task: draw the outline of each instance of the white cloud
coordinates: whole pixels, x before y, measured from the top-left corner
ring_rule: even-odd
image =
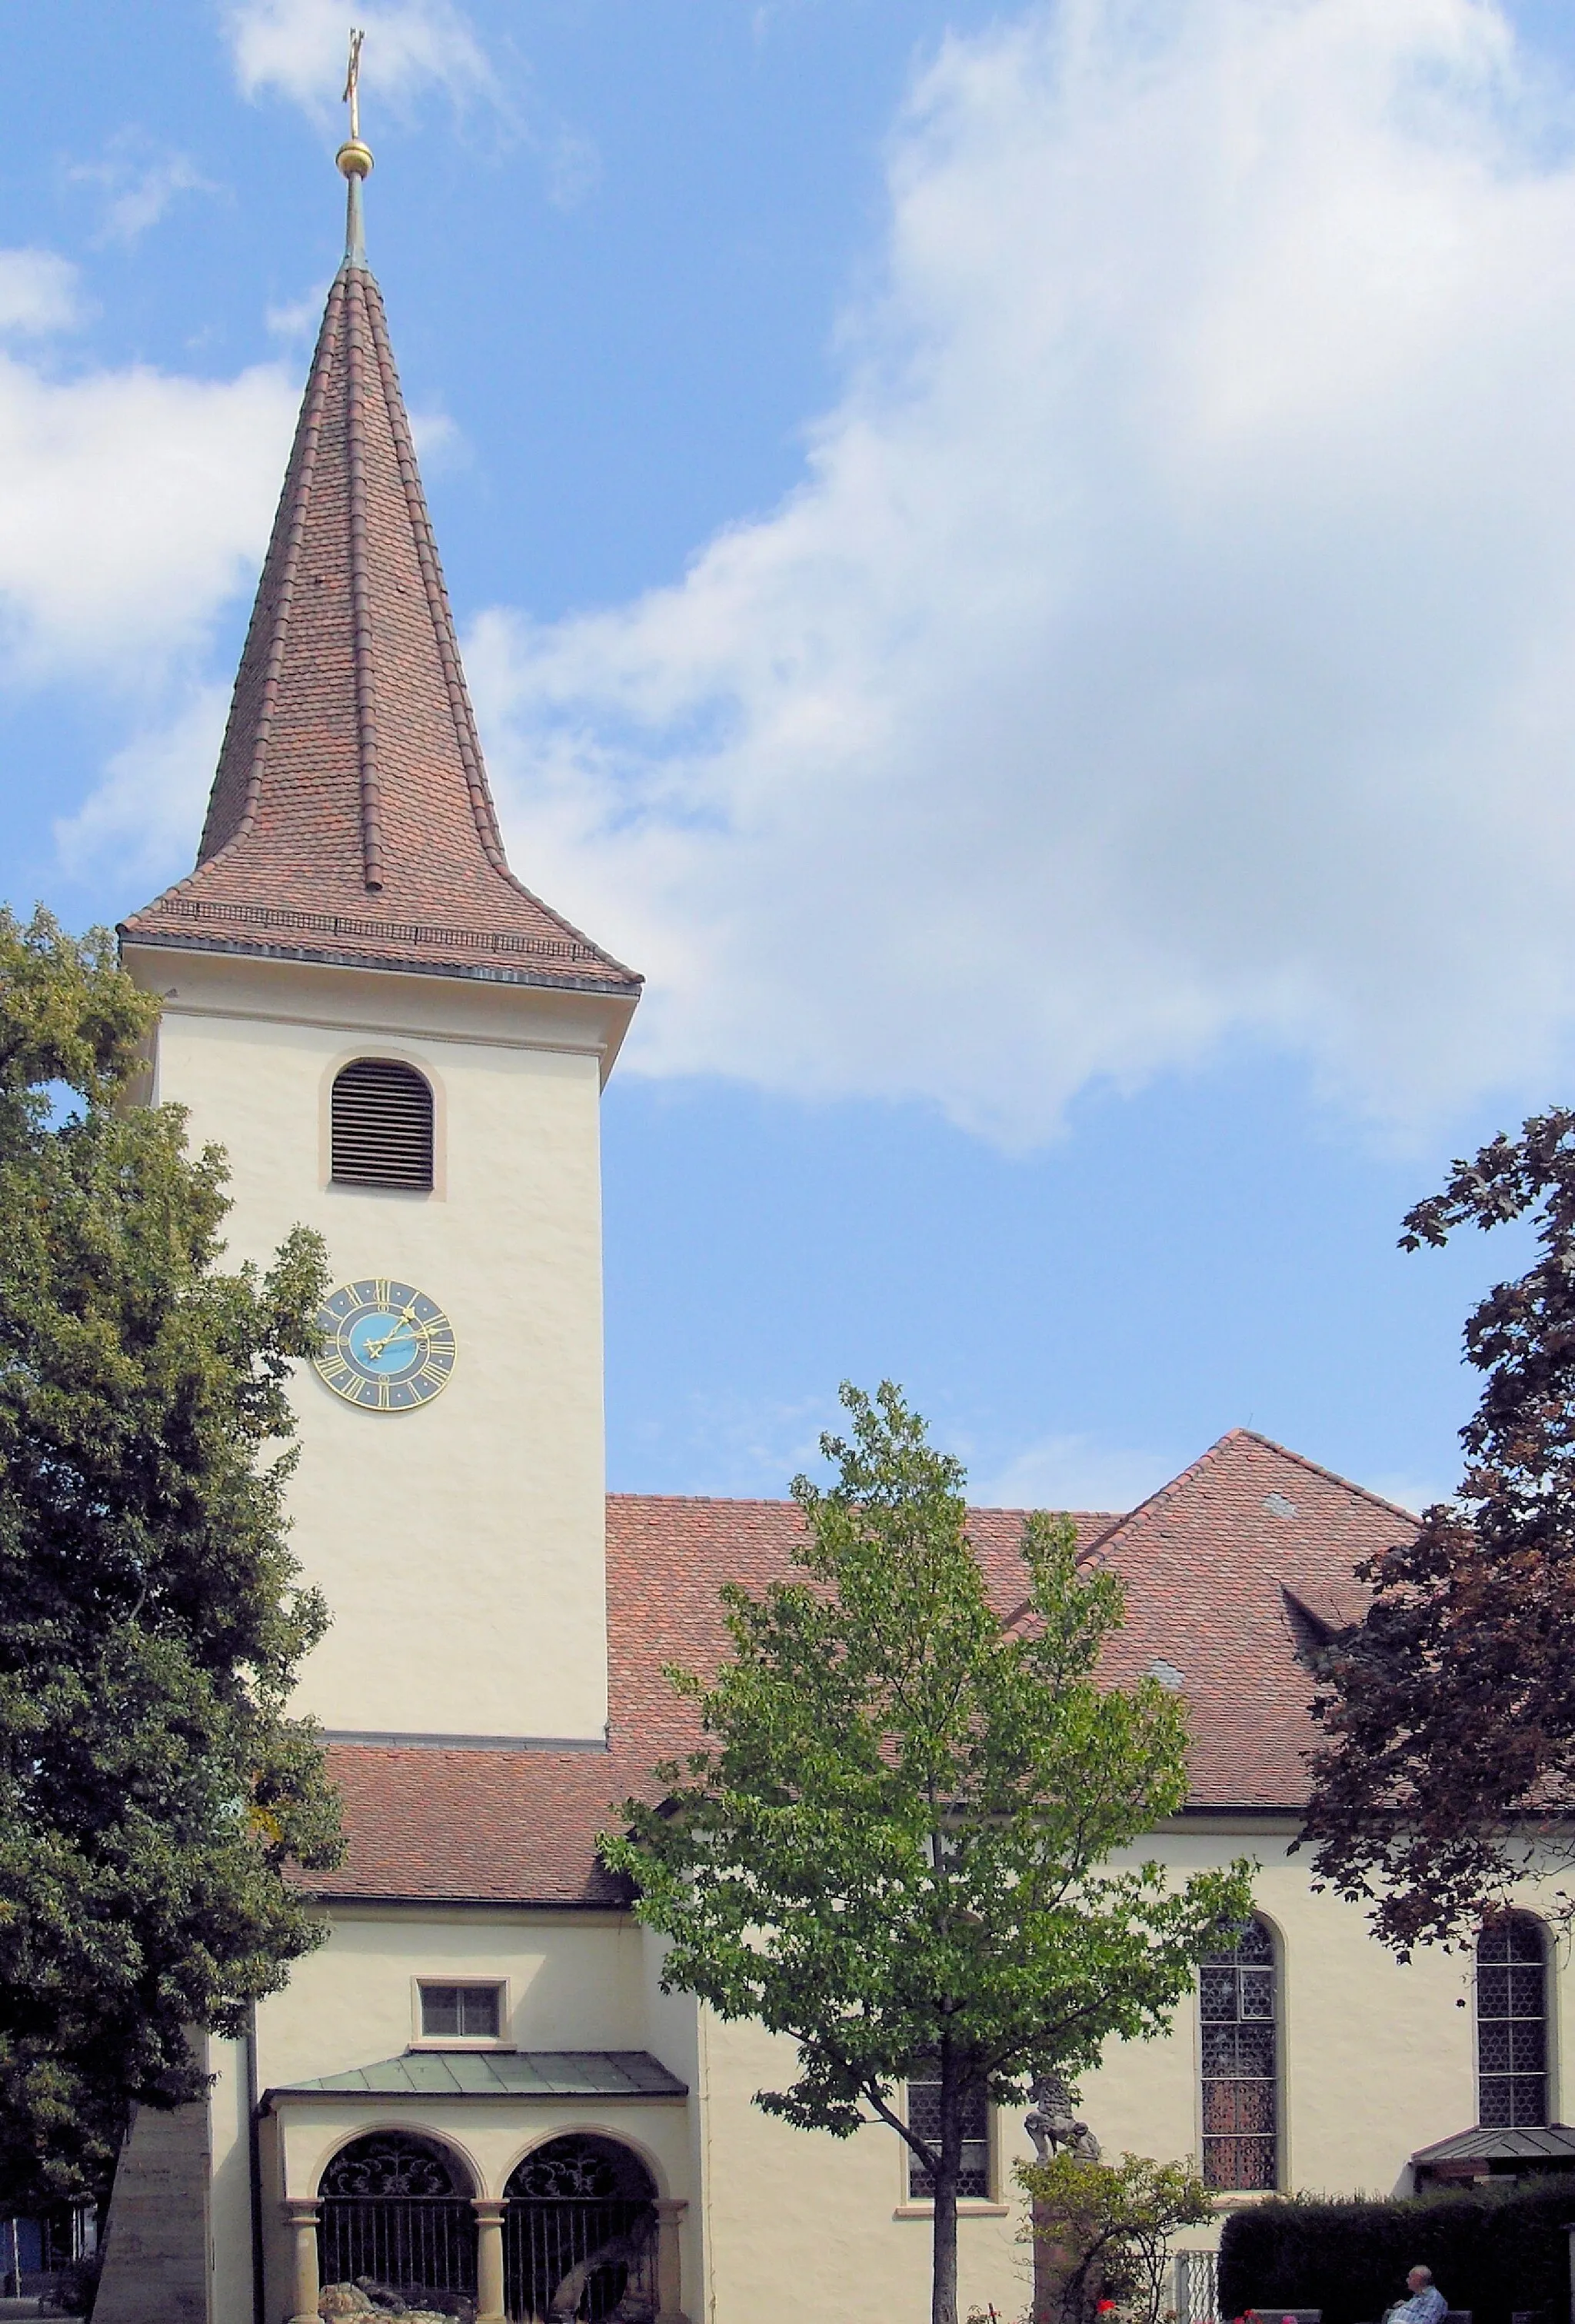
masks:
[[[410,410],[408,417],[414,446],[421,465],[428,474],[441,474],[463,464],[471,450],[463,429],[452,416],[438,408],[420,410]]]
[[[79,674],[157,694],[178,659],[203,644],[217,610],[237,591],[253,585],[280,485],[298,393],[281,370],[261,365],[226,382],[175,377],[146,368],[99,372],[61,383],[9,355],[0,355],[0,644],[11,678],[30,682]]]
[[[969,1499],[979,1506],[1000,1508],[1130,1511],[1177,1473],[1177,1463],[1151,1452],[1108,1446],[1083,1434],[1052,1434],[1024,1449],[992,1474],[970,1480]]]
[[[276,89],[318,116],[331,114],[344,84],[350,14],[340,0],[234,0],[222,10],[239,85],[248,97]],[[367,32],[360,78],[364,94],[376,94],[401,104],[422,88],[435,85],[458,98],[487,90],[488,63],[467,16],[447,0],[394,0],[394,5],[357,6],[353,17]]]
[[[327,281],[297,300],[267,306],[264,316],[265,327],[270,334],[286,341],[293,341],[315,337],[322,318],[329,285]]]
[[[1575,167],[1550,145],[1566,100],[1533,86],[1505,18],[1486,0],[1074,0],[943,47],[893,134],[885,277],[846,323],[846,389],[813,433],[806,483],[778,512],[711,541],[681,581],[626,607],[545,628],[498,611],[476,626],[469,658],[524,875],[653,976],[631,1060],[649,1073],[720,1072],[796,1093],[916,1096],[1008,1144],[1053,1134],[1071,1095],[1101,1077],[1127,1087],[1244,1039],[1303,1056],[1327,1086],[1390,1123],[1414,1124],[1491,1089],[1542,1089],[1567,1046],[1575,996]]]
[[[82,880],[110,867],[124,892],[164,881],[174,867],[189,865],[218,754],[231,692],[228,684],[212,684],[193,688],[166,718],[136,735],[109,760],[102,780],[76,815],[55,821],[54,834],[59,858],[67,874]]]
[[[0,250],[0,331],[28,336],[42,336],[75,327],[81,319],[78,268],[55,253],[32,249]]]
[[[161,219],[174,200],[184,192],[215,190],[187,156],[172,151],[150,151],[137,133],[127,132],[114,139],[103,161],[74,165],[68,173],[72,181],[98,187],[106,198],[98,241],[131,244]]]

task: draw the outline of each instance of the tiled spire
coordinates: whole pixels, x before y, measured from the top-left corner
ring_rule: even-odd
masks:
[[[194,872],[124,925],[127,940],[406,966],[633,990],[640,981],[530,894],[509,872],[482,758],[378,286],[365,264],[360,184],[373,158],[354,131],[339,158],[349,181],[347,254],[330,290],[248,633]]]

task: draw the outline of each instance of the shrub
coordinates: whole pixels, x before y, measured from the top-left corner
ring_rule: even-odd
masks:
[[[1220,2313],[1236,2317],[1250,2307],[1320,2307],[1326,2324],[1364,2324],[1402,2296],[1406,2270],[1418,2264],[1429,2266],[1451,2308],[1471,2310],[1476,2324],[1508,2324],[1513,2313],[1541,2310],[1547,2324],[1567,2315],[1570,2292],[1568,2223],[1575,2219],[1575,2181],[1549,2174],[1527,2182],[1505,2181],[1404,2199],[1274,2200],[1234,2214],[1227,2222],[1220,2240]]]

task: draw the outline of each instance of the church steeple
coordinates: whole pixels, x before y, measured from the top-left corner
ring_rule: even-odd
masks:
[[[353,50],[350,134],[336,160],[347,181],[346,254],[330,290],[241,664],[195,871],[125,925],[129,941],[462,973],[467,965],[492,979],[637,991],[640,980],[530,893],[510,872],[488,785],[378,286],[365,262],[362,188],[373,159],[360,136]]]

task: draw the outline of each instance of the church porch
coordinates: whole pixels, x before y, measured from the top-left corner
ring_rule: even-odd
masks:
[[[269,2090],[262,2098],[261,2150],[266,2316],[315,2324],[323,2285],[367,2278],[406,2292],[427,2292],[458,2312],[473,2302],[478,2324],[529,2324],[578,2316],[590,2324],[685,2324],[683,2249],[689,2147],[687,2089],[645,2052],[409,2053],[324,2082]]]

